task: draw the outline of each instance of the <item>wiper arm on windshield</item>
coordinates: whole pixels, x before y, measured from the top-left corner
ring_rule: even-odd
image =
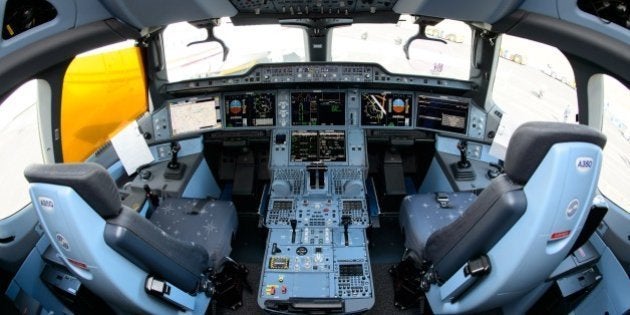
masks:
[[[439,18],[425,17],[416,17],[416,21],[414,23],[419,25],[418,33],[408,39],[404,45],[403,50],[408,61],[410,59],[409,54],[409,47],[412,42],[416,40],[422,40],[435,41],[447,44],[445,40],[437,38],[431,38],[426,35],[426,30],[427,26],[433,26],[444,20]]]
[[[207,20],[201,20],[188,22],[192,25],[198,28],[204,28],[207,32],[207,37],[205,40],[190,42],[186,47],[193,45],[203,43],[212,42],[216,42],[220,44],[223,50],[223,61],[225,61],[229,52],[229,48],[225,45],[224,41],[214,35],[214,27],[221,25],[219,19],[209,19]]]

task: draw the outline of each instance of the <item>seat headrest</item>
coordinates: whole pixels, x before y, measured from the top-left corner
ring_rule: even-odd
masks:
[[[105,169],[101,165],[93,163],[78,163],[76,164],[37,164],[28,166],[24,172],[26,179],[31,183],[42,183],[67,186],[75,190],[79,196],[99,214],[102,218],[109,218],[117,216],[121,210],[121,202],[118,189],[113,179]]]
[[[551,147],[555,144],[569,142],[580,142],[591,143],[598,146],[603,149],[606,143],[606,136],[600,132],[596,130],[584,125],[550,122],[528,122],[516,129],[509,142],[506,154],[504,169],[507,175],[515,182],[522,185],[526,183],[531,177],[542,161]]]

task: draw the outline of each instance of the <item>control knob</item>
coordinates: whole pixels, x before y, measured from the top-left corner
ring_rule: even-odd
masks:
[[[271,188],[273,193],[277,196],[284,197],[286,197],[290,195],[291,189],[291,185],[285,180],[275,180],[273,183]]]
[[[346,182],[344,186],[344,191],[343,193],[344,197],[349,197],[362,195],[362,192],[363,186],[360,180],[352,180],[347,182]]]

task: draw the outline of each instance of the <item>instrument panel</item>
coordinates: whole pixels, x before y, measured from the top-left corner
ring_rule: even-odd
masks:
[[[301,125],[345,125],[345,114],[346,92],[291,92],[291,109],[292,125],[296,126]]]
[[[465,98],[461,98],[427,94],[419,94],[417,97],[417,119],[416,126],[429,129],[465,134],[468,121],[470,100]]]
[[[352,126],[370,129],[379,128],[419,129],[437,132],[444,132],[484,140],[486,113],[469,98],[449,95],[419,92],[346,89],[327,89],[325,90],[268,90],[215,94],[167,101],[167,107],[153,114],[153,127],[157,141],[164,140],[191,133],[220,128],[229,129],[255,129],[288,128],[301,131],[310,130],[337,129]],[[296,154],[296,160],[311,161],[316,155],[311,152],[306,155]],[[325,156],[324,160],[334,161],[342,158],[340,153],[338,158]],[[300,141],[309,139],[300,136]]]
[[[291,162],[346,162],[346,139],[344,130],[310,130],[300,131],[294,130],[291,134],[291,149],[290,154],[291,158]]]
[[[275,125],[275,109],[276,105],[275,98],[275,93],[265,92],[250,92],[252,93],[232,94],[228,94],[224,95],[223,108],[225,115],[225,128],[242,127],[262,127]]]
[[[413,93],[372,92],[363,92],[361,95],[361,126],[402,127],[411,127],[412,123]]]
[[[216,108],[217,100],[213,97],[209,97],[207,98],[197,98],[169,103],[168,107],[171,124],[172,135],[176,136],[203,131],[218,126],[218,121]]]

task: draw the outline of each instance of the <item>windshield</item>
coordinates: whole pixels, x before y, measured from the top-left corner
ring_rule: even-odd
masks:
[[[380,64],[391,72],[405,74],[437,76],[468,80],[470,71],[471,37],[472,32],[469,26],[462,22],[450,20],[444,20],[436,25],[427,27],[426,34],[431,38],[442,39],[446,44],[437,41],[421,40],[416,40],[411,43],[409,50],[409,60],[405,56],[403,47],[408,39],[418,32],[418,25],[414,23],[414,18],[407,15],[402,15],[397,24],[354,24],[350,26],[333,29],[331,53],[332,61],[376,62]]]
[[[234,26],[229,18],[222,18],[219,25],[213,29],[216,37],[224,41],[229,50],[225,62],[223,62],[223,50],[217,42],[195,44],[187,46],[191,42],[206,40],[207,34],[206,30],[197,28],[186,22],[169,25],[163,33],[166,64],[168,80],[172,82],[191,79],[239,74],[245,72],[257,63],[300,62],[305,61],[305,33],[302,29],[277,25]]]
[[[409,60],[405,56],[403,47],[409,38],[417,34],[419,28],[412,16],[402,15],[397,24],[371,24],[361,23],[332,29],[331,54],[331,61],[367,62],[378,63],[391,72],[405,74],[438,76],[465,80],[469,80],[471,44],[471,28],[461,21],[444,20],[436,25],[427,27],[426,32],[427,36],[441,41],[421,40],[413,40],[409,47]],[[163,34],[168,81],[172,82],[192,79],[242,74],[255,65],[261,63],[302,62],[306,61],[306,32],[301,28],[276,25],[235,26],[229,18],[222,18],[218,26],[214,27],[215,37],[224,41],[229,50],[226,60],[223,62],[223,47],[217,42],[204,42],[188,45],[194,42],[204,41],[207,37],[207,31],[185,22],[168,25]]]

